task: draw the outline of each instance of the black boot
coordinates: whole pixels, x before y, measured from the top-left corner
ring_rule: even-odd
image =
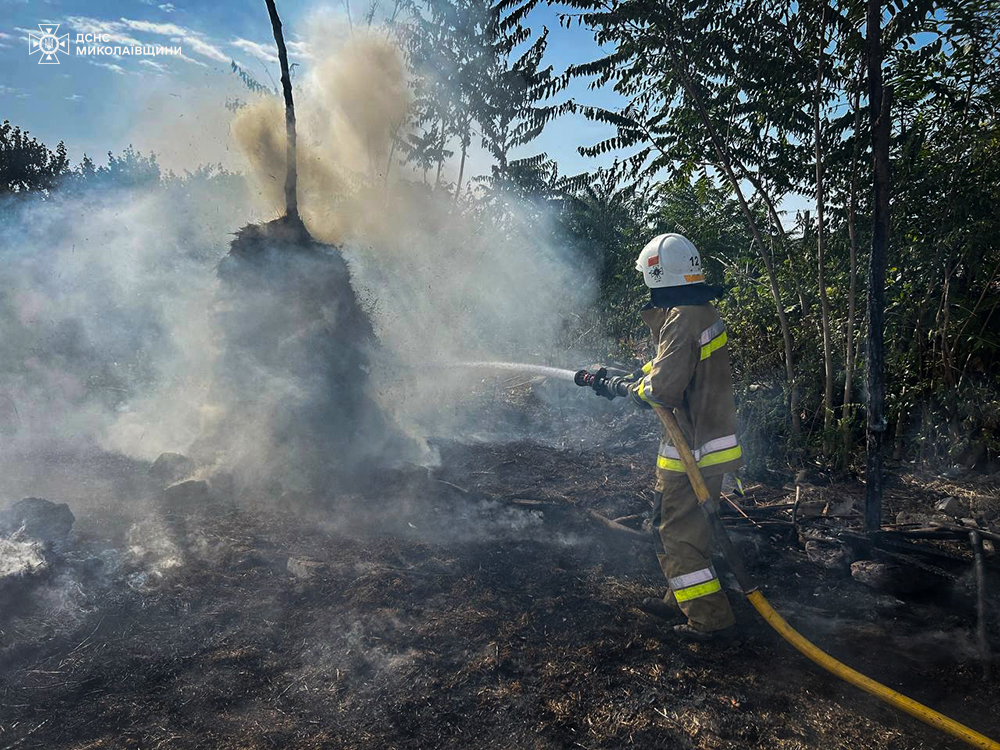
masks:
[[[676,620],[683,616],[677,605],[669,603],[662,599],[652,597],[648,597],[641,600],[638,606],[644,612],[653,616],[666,620]]]

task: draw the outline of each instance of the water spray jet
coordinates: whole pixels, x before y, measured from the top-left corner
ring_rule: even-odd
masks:
[[[453,363],[445,366],[449,368],[458,368],[474,370],[487,370],[528,374],[542,376],[565,381],[573,382],[576,374],[573,370],[523,363],[487,361],[474,361]]]

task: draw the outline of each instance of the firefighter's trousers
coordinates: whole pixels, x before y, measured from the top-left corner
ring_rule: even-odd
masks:
[[[712,538],[710,525],[705,512],[699,505],[686,473],[661,472],[659,478],[664,490],[654,500],[652,527],[657,558],[670,587],[664,600],[670,605],[676,604],[687,617],[690,624],[701,631],[712,631],[734,625],[734,616],[712,562]],[[705,477],[706,486],[716,501],[721,492],[723,475]]]

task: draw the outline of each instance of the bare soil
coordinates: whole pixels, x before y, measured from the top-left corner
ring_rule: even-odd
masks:
[[[731,591],[741,635],[726,643],[687,643],[635,607],[641,598],[664,592],[650,545],[605,531],[577,509],[592,508],[611,518],[649,512],[650,446],[627,437],[593,452],[521,442],[441,445],[442,467],[429,479],[402,473],[361,494],[330,498],[216,497],[209,508],[138,508],[126,519],[114,504],[77,513],[77,552],[65,561],[62,573],[21,601],[6,603],[0,615],[0,747],[5,748],[735,748],[956,748],[962,745],[820,671],[786,645]],[[768,597],[793,625],[831,653],[875,678],[993,737],[1000,737],[1000,683],[983,684],[975,649],[973,600],[967,555],[960,545],[946,545],[956,559],[942,562],[950,584],[905,601],[869,590],[848,576],[809,564],[794,532],[775,526],[737,532]],[[910,477],[891,482],[889,510],[929,506],[947,489]],[[123,486],[140,487],[144,466],[121,460],[112,467]],[[319,561],[311,580],[296,579],[286,569],[289,556]],[[760,487],[753,494],[760,504],[786,501],[789,489]],[[861,495],[860,484],[844,481],[816,492]],[[996,557],[990,559],[992,592],[999,592]],[[86,473],[85,460],[76,456],[71,470]]]

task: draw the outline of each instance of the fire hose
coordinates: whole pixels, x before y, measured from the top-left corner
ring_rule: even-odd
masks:
[[[839,661],[816,646],[791,627],[770,604],[747,571],[711,501],[711,496],[695,459],[672,410],[652,405],[654,411],[663,424],[673,446],[679,455],[696,497],[707,515],[717,544],[746,598],[768,625],[797,650],[823,669],[931,726],[935,727],[972,746],[986,750],[1000,750],[999,743],[952,719],[866,676]],[[625,386],[620,378],[609,378],[603,368],[594,374],[582,369],[576,373],[574,381],[577,385],[592,387],[600,394],[624,395]]]

